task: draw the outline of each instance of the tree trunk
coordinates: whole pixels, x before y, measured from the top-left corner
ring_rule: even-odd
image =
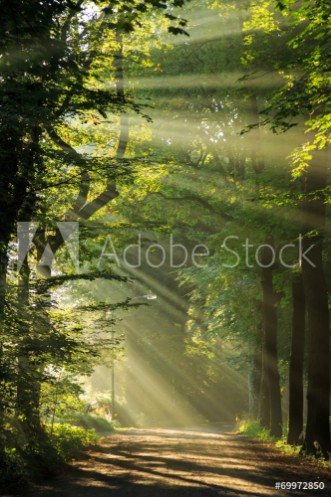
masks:
[[[16,388],[17,395],[16,400],[16,416],[28,441],[33,439],[41,432],[40,409],[41,375],[40,353],[38,340],[35,339],[36,334],[42,332],[38,329],[38,324],[31,318],[33,310],[30,306],[30,268],[28,260],[28,253],[26,257],[19,272],[18,279],[18,302],[21,314],[23,318],[20,327],[20,331],[23,337],[18,350],[18,374]],[[18,215],[18,221],[30,222],[35,209],[36,197],[34,193],[29,194],[27,190],[30,176],[39,157],[39,143],[41,131],[38,127],[31,129],[30,140],[27,147],[24,167],[26,171],[26,182],[22,201]],[[29,231],[20,233],[20,243],[25,238],[25,242],[28,247],[29,244]]]
[[[329,317],[327,291],[323,268],[322,255],[322,240],[308,239],[304,246],[309,245],[313,240],[315,244],[314,249],[310,251],[310,260],[315,264],[315,268],[304,267],[309,264],[303,263],[303,274],[305,293],[307,305],[308,325],[308,381],[307,404],[306,451],[317,455],[320,451],[326,457],[330,449],[329,404],[330,378],[329,325]]]
[[[29,343],[33,334],[29,320],[29,290],[30,270],[27,258],[21,267],[20,276],[18,298],[21,315],[27,319],[27,323],[22,325],[20,330],[24,337],[21,343],[21,349],[18,355],[18,370],[16,406],[16,415],[22,430],[29,441],[34,438],[41,432],[40,411],[41,373],[40,365],[37,362],[37,351],[32,349]]]
[[[267,365],[268,361],[267,356],[265,335],[265,331],[263,328],[262,356],[262,360],[261,383],[260,391],[259,414],[259,418],[261,425],[265,428],[270,429],[270,397],[268,375],[268,369]]]
[[[270,251],[267,247],[264,251],[263,256],[262,278],[261,280],[263,293],[263,302],[262,309],[264,333],[263,339],[262,384],[262,408],[260,411],[262,424],[270,429],[271,435],[278,438],[282,436],[282,417],[281,406],[280,379],[278,369],[277,336],[277,306],[281,297],[274,291],[273,284],[273,270],[270,257]],[[267,411],[269,406],[269,414]]]
[[[305,329],[305,301],[302,277],[301,273],[295,276],[292,285],[292,303],[293,307],[292,324],[292,332],[291,351],[289,373],[289,411],[288,432],[287,443],[294,445],[299,444],[302,437],[303,429],[303,378]]]
[[[304,218],[302,252],[301,262],[308,321],[308,381],[307,404],[307,421],[305,443],[305,449],[309,454],[322,455],[327,459],[330,451],[330,427],[329,422],[330,408],[329,404],[330,386],[330,350],[328,296],[323,264],[323,233],[326,214],[324,192],[327,182],[327,170],[323,158],[323,153],[315,152],[312,162],[306,171],[304,179],[304,192],[306,196],[304,203]]]
[[[256,340],[254,349],[253,354],[253,363],[251,377],[250,381],[251,387],[250,417],[254,419],[258,418],[259,414],[259,400],[261,396],[262,369],[262,347],[263,329],[263,325],[261,321],[257,327],[256,336]]]

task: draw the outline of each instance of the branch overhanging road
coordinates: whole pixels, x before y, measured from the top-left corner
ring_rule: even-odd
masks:
[[[288,456],[283,455],[269,446],[230,432],[221,433],[183,430],[156,430],[139,430],[123,432],[104,438],[102,442],[88,451],[82,459],[71,464],[67,472],[46,484],[35,485],[24,496],[32,497],[211,497],[222,496],[226,497],[299,496],[329,496],[331,491],[330,475],[327,470],[323,471],[301,459],[294,460]],[[275,483],[283,481],[325,482],[325,489],[300,491],[275,489]]]

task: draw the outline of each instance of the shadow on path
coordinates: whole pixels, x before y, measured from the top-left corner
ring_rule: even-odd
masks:
[[[330,495],[330,484],[324,479],[326,490],[293,491],[275,490],[275,481],[318,481],[318,475],[313,467],[307,472],[307,465],[276,453],[268,447],[232,433],[212,433],[191,431],[161,430],[138,430],[133,432],[125,432],[105,438],[103,442],[89,451],[84,458],[72,464],[66,474],[46,484],[34,486],[26,497],[211,497],[222,496],[227,497],[300,496],[319,497]]]

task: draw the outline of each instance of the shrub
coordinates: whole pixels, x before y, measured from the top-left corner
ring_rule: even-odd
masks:
[[[85,448],[97,442],[99,439],[94,430],[87,430],[81,427],[74,426],[67,424],[55,423],[52,427],[48,427],[50,441],[59,458],[63,461],[67,461],[75,457]]]
[[[0,449],[0,482],[2,485],[11,482],[15,480],[19,480],[25,476],[27,468],[26,461],[22,457],[17,451],[16,448],[11,448],[5,447]]]
[[[253,420],[246,419],[240,420],[237,424],[237,432],[246,435],[257,438],[259,440],[265,442],[272,442],[276,440],[272,437],[269,430],[261,426],[259,420]]]
[[[0,487],[5,487],[9,484],[17,485],[22,483],[30,478],[35,478],[44,477],[58,472],[66,462],[78,456],[81,451],[89,446],[97,442],[99,438],[94,431],[65,424],[56,423],[53,426],[49,425],[32,440],[19,447],[7,447],[0,449]]]

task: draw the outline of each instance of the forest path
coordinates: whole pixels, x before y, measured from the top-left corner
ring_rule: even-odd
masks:
[[[134,430],[120,433],[104,438],[102,442],[88,451],[82,459],[71,464],[67,473],[42,485],[34,485],[28,495],[35,497],[205,497],[222,496],[226,497],[293,496],[331,496],[331,485],[327,474],[319,475],[313,466],[282,455],[267,445],[230,433],[211,433],[200,431],[174,430]],[[275,489],[276,481],[325,481],[325,490],[288,491]]]

